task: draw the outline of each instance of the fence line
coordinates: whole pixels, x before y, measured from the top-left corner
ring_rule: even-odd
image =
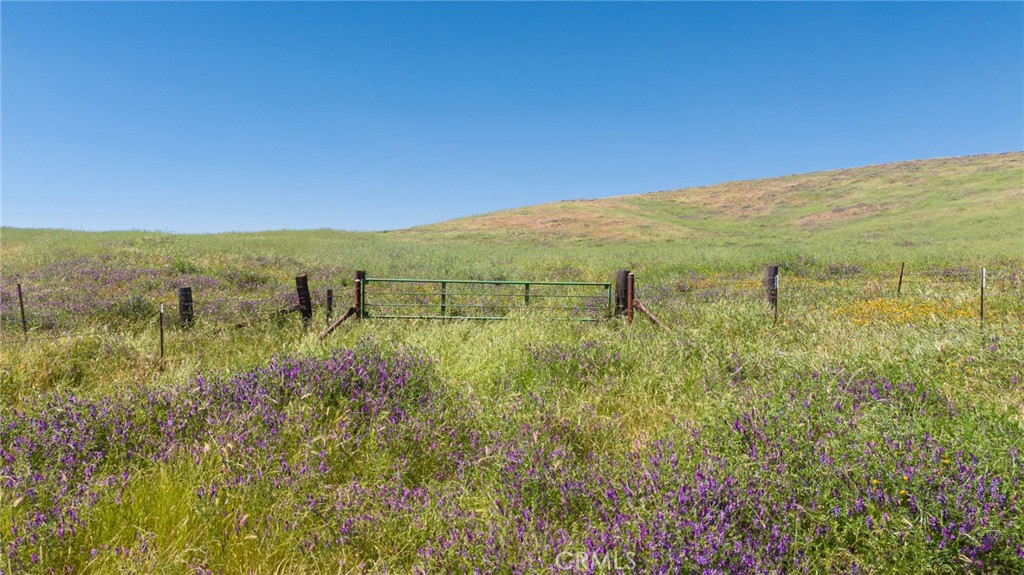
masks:
[[[776,303],[787,308],[780,313],[777,306],[771,306],[772,312],[785,315],[794,310],[833,308],[846,304],[866,305],[898,298],[900,307],[934,305],[964,313],[975,313],[980,321],[998,320],[1005,310],[1024,299],[1024,271],[1013,268],[985,268],[984,279],[978,271],[963,267],[911,270],[902,265],[887,276],[852,271],[843,276],[821,278],[820,274],[789,275],[781,268]],[[610,283],[488,280],[444,280],[444,289],[436,289],[442,280],[395,279],[392,290],[377,291],[377,295],[394,301],[371,300],[359,306],[361,314],[406,317],[439,317],[433,314],[403,312],[444,306],[440,317],[494,319],[516,310],[565,311],[575,320],[580,315],[598,315],[607,298],[614,302],[616,312],[624,311],[625,294],[555,293],[559,290],[610,288]],[[177,305],[173,293],[153,294],[124,293],[100,303],[93,292],[85,292],[78,286],[37,286],[35,282],[19,281],[17,285],[0,286],[0,334],[4,342],[84,338],[91,334],[60,334],[38,338],[38,330],[70,329],[92,316],[112,315],[114,321],[153,316],[157,307]],[[647,310],[664,309],[682,313],[693,306],[732,301],[766,301],[765,278],[752,274],[705,275],[691,270],[656,285],[637,284],[635,298],[644,300]],[[197,290],[192,306],[196,317],[213,317],[216,322],[258,321],[297,310],[307,320],[331,288],[311,289],[307,282],[306,309],[300,292],[271,287],[263,293],[247,296]],[[385,278],[366,278],[355,283],[358,288],[382,290]],[[20,326],[27,337],[15,338],[10,332]],[[169,324],[188,325],[173,313]],[[22,292],[16,307],[12,305],[18,286]],[[458,313],[478,309],[478,314]]]

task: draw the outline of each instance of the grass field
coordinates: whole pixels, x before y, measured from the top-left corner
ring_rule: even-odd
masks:
[[[387,233],[296,231],[189,236],[149,232],[94,233],[4,228],[0,240],[0,573],[1018,573],[1024,571],[1024,227],[1024,154],[1005,154],[891,165],[605,200],[552,204]],[[354,269],[372,276],[605,281],[620,267],[636,272],[639,298],[669,327],[661,330],[639,315],[630,327],[621,318],[590,324],[545,321],[543,312],[516,310],[506,322],[350,320],[322,342],[324,290],[333,288],[342,311],[350,302]],[[312,326],[275,311],[295,304],[294,276],[308,272],[316,307]],[[760,281],[765,263],[781,264],[779,321],[763,301]],[[189,331],[176,324],[175,288],[193,287],[197,321]],[[161,303],[167,308],[166,358],[160,361],[156,318]],[[29,332],[23,337],[15,288],[23,284]],[[984,325],[979,318],[979,272],[988,270]],[[907,268],[900,297],[895,290],[901,261]]]

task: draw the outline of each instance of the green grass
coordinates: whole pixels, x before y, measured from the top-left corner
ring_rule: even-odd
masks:
[[[609,244],[617,241],[684,242],[692,255],[712,251],[717,260],[748,261],[746,250],[754,249],[762,255],[776,253],[781,247],[796,245],[822,256],[863,260],[868,253],[931,255],[943,258],[1013,255],[1024,251],[1024,235],[1014,223],[1024,217],[1024,153],[1003,154],[917,161],[783,177],[581,202],[561,202],[486,214],[418,228],[408,233],[463,239],[475,237],[512,241],[536,240],[572,244],[584,238]]]
[[[3,486],[3,479],[36,469],[47,493],[59,493],[60,463],[51,452],[17,457],[0,476],[0,571],[115,573],[312,573],[450,571],[551,571],[558,550],[578,551],[609,515],[630,516],[617,535],[624,539],[666,506],[658,497],[626,497],[612,506],[604,490],[646,478],[635,474],[670,441],[684,461],[656,489],[675,490],[721,462],[736,481],[761,485],[781,503],[793,496],[802,509],[777,513],[780,526],[796,537],[786,555],[816,572],[1012,573],[1022,566],[1013,548],[998,547],[978,565],[963,556],[982,529],[941,548],[927,522],[944,516],[936,495],[956,492],[952,468],[977,458],[985,477],[1002,479],[1002,494],[1018,491],[1024,472],[1012,449],[1024,445],[1024,251],[1021,153],[867,168],[755,184],[774,189],[763,213],[730,212],[712,202],[715,194],[746,189],[741,185],[632,197],[572,209],[601,213],[628,203],[658,236],[639,240],[631,219],[612,236],[518,235],[508,228],[471,229],[456,221],[430,228],[384,233],[349,233],[326,230],[203,235],[3,229],[0,338],[0,424],[22,417],[58,418],[52,403],[71,393],[78,402],[125,402],[134,442],[113,447],[89,480],[75,480],[98,495],[95,503],[78,504],[82,522],[71,536],[42,529],[36,542],[10,558],[4,548],[49,498]],[[524,313],[502,322],[350,320],[321,342],[323,289],[333,287],[342,312],[348,305],[353,270],[366,269],[371,276],[604,281],[619,267],[636,271],[640,297],[670,328],[659,330],[640,315],[630,327],[621,318],[595,324],[552,322]],[[368,416],[357,399],[282,394],[274,404],[284,417],[274,450],[252,447],[230,422],[197,416],[188,422],[194,433],[164,457],[139,456],[163,439],[161,410],[199,398],[198,373],[230,389],[230,377],[266,366],[276,356],[327,358],[338,350],[355,350],[358,357],[421,355],[427,359],[406,391],[385,394],[388,408]],[[222,297],[265,302],[257,311],[200,312],[191,331],[176,326],[172,280],[194,281],[197,306]],[[270,316],[299,273],[308,273],[317,301],[312,327],[294,315]],[[768,261],[783,265],[779,324],[758,296],[760,275]],[[838,207],[889,203],[900,208],[807,227],[808,217]],[[896,390],[875,401],[847,387],[856,381],[914,382],[914,393]],[[1024,521],[1019,497],[993,531],[1024,546]],[[23,342],[11,289],[16,277],[26,285],[30,339]],[[729,536],[770,533],[745,501]],[[977,318],[977,270],[990,269],[986,325]],[[159,360],[155,311],[168,305],[167,358]],[[893,498],[858,510],[857,498],[870,492],[873,480]],[[906,462],[939,446],[943,456],[915,464],[921,475],[902,479]],[[285,458],[290,468],[325,466],[315,475],[281,472],[266,454]],[[426,557],[453,530],[476,538]],[[750,413],[763,435],[738,433],[731,427]],[[69,313],[59,302],[77,291],[96,291]],[[0,427],[1,447],[12,453],[20,432]],[[259,469],[264,480],[229,487],[236,475]],[[790,445],[769,466],[750,452],[769,453],[780,444]],[[904,260],[908,265],[902,297],[894,297],[896,273]],[[352,530],[340,545],[310,544],[334,539],[345,524]],[[899,489],[920,497],[920,510],[911,512]],[[166,393],[170,403],[143,408],[152,393]],[[791,443],[784,439],[795,430],[822,440]],[[820,462],[824,452],[846,467],[841,473]],[[905,450],[887,446],[895,438],[913,443]],[[150,271],[119,280],[124,269]],[[582,486],[562,499],[565,484]],[[391,422],[397,409],[408,419]]]
[[[994,265],[1024,253],[1024,236],[1018,223],[1024,219],[1024,152],[900,163],[583,202],[560,202],[444,222],[420,228],[376,233],[357,233],[326,230],[220,234],[188,236],[147,232],[82,233],[5,228],[0,235],[5,277],[24,267],[78,254],[99,254],[113,250],[152,256],[173,256],[200,268],[269,253],[306,265],[329,265],[346,270],[365,268],[377,277],[429,273],[494,279],[499,276],[533,279],[557,274],[564,268],[577,268],[580,275],[604,278],[608,270],[624,267],[658,270],[665,267],[746,269],[767,261],[868,262],[889,267],[902,261],[951,266],[959,262]],[[544,227],[548,220],[559,222],[557,226]]]

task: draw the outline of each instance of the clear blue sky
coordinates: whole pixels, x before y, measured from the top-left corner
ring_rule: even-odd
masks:
[[[1022,150],[1024,146],[1024,3],[693,4],[467,3],[436,4],[264,3],[24,3],[0,2],[2,37],[2,225],[193,232],[295,228],[394,229],[504,208],[564,199],[609,196],[900,160]]]

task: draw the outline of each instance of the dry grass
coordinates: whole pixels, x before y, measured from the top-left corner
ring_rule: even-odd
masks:
[[[796,224],[803,228],[817,228],[832,224],[870,216],[893,207],[879,204],[869,204],[859,203],[854,205],[846,207],[839,206],[828,211],[816,212],[807,215],[797,219]]]
[[[417,231],[436,233],[486,233],[503,232],[513,237],[530,235],[536,237],[561,238],[584,237],[597,240],[634,240],[669,237],[692,237],[696,232],[681,225],[674,225],[652,219],[640,213],[637,207],[619,199],[560,202],[498,212],[417,228]]]
[[[792,230],[836,229],[872,218],[898,229],[902,222],[913,222],[936,215],[957,218],[985,218],[1017,206],[1024,191],[1024,153],[1011,153],[914,161],[722,184],[594,200],[566,201],[501,211],[416,228],[403,232],[414,236],[426,232],[452,236],[486,234],[492,236],[617,240],[645,239],[649,240],[706,238],[708,230],[720,231],[722,225],[742,226],[751,222],[770,222],[773,227],[787,227]],[[710,220],[702,225],[689,223],[700,220]],[[948,222],[935,228],[949,228]],[[972,213],[962,210],[969,205]]]

